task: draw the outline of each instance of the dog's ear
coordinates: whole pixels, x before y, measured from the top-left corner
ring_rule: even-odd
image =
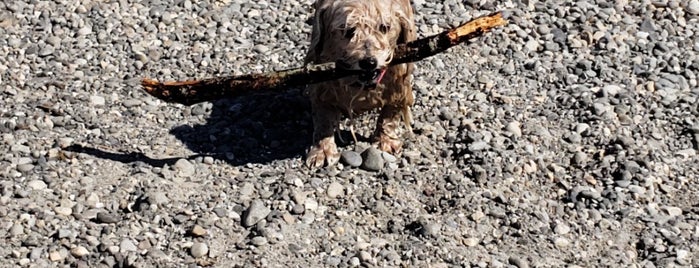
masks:
[[[320,55],[322,52],[325,28],[324,21],[324,16],[327,9],[327,5],[325,5],[323,0],[316,1],[314,6],[316,11],[315,11],[312,28],[311,40],[309,48],[305,59],[305,63],[320,63]]]
[[[400,7],[402,7],[397,16],[399,18],[400,28],[401,30],[397,42],[400,44],[409,42],[415,40],[417,36],[414,24],[413,11],[410,1],[404,1],[405,3]]]

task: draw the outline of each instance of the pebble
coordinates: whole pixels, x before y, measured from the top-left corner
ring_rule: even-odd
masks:
[[[120,221],[120,217],[118,215],[109,213],[102,212],[98,212],[96,215],[96,218],[97,222],[102,223],[108,223],[106,224],[116,223]]]
[[[336,182],[333,182],[328,186],[327,191],[327,195],[328,197],[333,199],[338,197],[342,195],[344,190],[344,188],[340,183]]]
[[[522,135],[521,127],[519,122],[514,121],[509,123],[508,123],[505,128],[505,130],[512,134],[515,137],[521,137]]]
[[[190,254],[195,258],[199,258],[204,256],[209,252],[209,248],[207,244],[199,242],[194,242],[191,247],[190,250]]]
[[[121,241],[119,245],[119,252],[123,253],[130,252],[134,252],[138,250],[138,249],[135,243],[130,239],[126,238]]]
[[[89,252],[86,247],[80,246],[76,246],[70,250],[71,255],[72,255],[77,258],[80,258],[85,256],[89,254]]]
[[[95,95],[90,97],[90,103],[94,106],[104,106],[106,103],[106,101],[104,97],[100,96],[97,96]]]
[[[32,180],[27,183],[27,186],[33,190],[43,190],[47,189],[47,184],[42,180]]]
[[[268,207],[267,208],[261,200],[253,200],[245,214],[242,222],[244,227],[249,227],[255,224],[265,218],[272,212]]]
[[[73,212],[74,211],[70,208],[68,207],[64,207],[58,206],[60,207],[55,207],[54,210],[58,215],[68,216],[72,214]]]
[[[268,242],[267,238],[266,238],[263,236],[256,236],[251,239],[251,243],[256,246],[262,246],[267,244]]]
[[[699,0],[690,0],[686,7],[687,12],[694,15],[699,15]]]
[[[201,237],[207,235],[207,230],[202,227],[198,225],[194,225],[190,233],[194,236],[197,237]]]
[[[354,151],[348,150],[346,150],[341,153],[341,160],[343,163],[353,167],[359,167],[362,163],[362,158],[360,154]]]
[[[63,260],[65,258],[60,254],[61,253],[57,251],[53,251],[49,253],[49,259],[54,262],[58,262]]]
[[[379,171],[383,168],[384,164],[384,160],[382,156],[382,152],[376,148],[372,147],[368,147],[368,148],[364,150],[361,154],[363,161],[360,167],[368,171]]]
[[[191,162],[186,159],[179,159],[174,165],[175,170],[177,170],[179,175],[183,177],[189,177],[195,174],[195,167]]]

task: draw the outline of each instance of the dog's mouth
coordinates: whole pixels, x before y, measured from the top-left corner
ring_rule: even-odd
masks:
[[[376,69],[368,71],[362,73],[357,76],[357,80],[350,85],[355,87],[372,88],[376,87],[376,85],[380,83],[384,76],[386,72],[386,67],[381,69]]]

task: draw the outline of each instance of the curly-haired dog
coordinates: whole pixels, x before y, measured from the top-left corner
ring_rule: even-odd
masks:
[[[313,27],[311,44],[305,59],[306,63],[315,63],[336,62],[338,68],[366,71],[363,75],[356,76],[309,86],[308,91],[312,105],[314,130],[312,146],[307,154],[306,164],[314,168],[321,167],[326,164],[331,165],[339,161],[339,155],[334,138],[335,131],[338,127],[342,114],[351,117],[380,107],[380,113],[372,139],[381,150],[392,153],[398,153],[402,146],[398,131],[399,123],[402,118],[409,129],[411,120],[410,107],[414,102],[412,90],[412,64],[402,64],[389,67],[396,45],[415,40],[416,36],[412,7],[409,0],[318,0],[315,4],[315,19]]]

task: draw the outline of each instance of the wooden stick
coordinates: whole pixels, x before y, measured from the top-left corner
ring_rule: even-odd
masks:
[[[208,101],[239,96],[250,92],[292,87],[328,81],[352,75],[358,75],[362,71],[339,69],[335,68],[335,62],[313,65],[308,65],[303,67],[267,73],[220,77],[200,80],[192,80],[177,82],[160,82],[147,78],[143,79],[141,84],[146,92],[153,96],[168,102],[172,102],[187,105]],[[417,61],[435,55],[461,43],[480,36],[493,28],[507,24],[507,20],[503,18],[502,12],[497,12],[492,14],[474,19],[456,28],[428,37],[397,46],[391,65]]]

